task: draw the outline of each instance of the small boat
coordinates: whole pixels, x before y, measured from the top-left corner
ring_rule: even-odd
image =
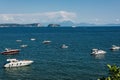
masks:
[[[68,45],[67,47],[64,43],[61,47],[62,48],[68,48]]]
[[[16,54],[20,52],[20,50],[18,49],[11,49],[5,48],[5,51],[1,52],[1,54],[9,55],[14,54]]]
[[[8,64],[7,62],[4,66],[6,68],[17,67],[26,66],[31,64],[35,61],[29,60],[23,60],[11,59],[7,59]]]
[[[73,25],[72,28],[75,28],[77,26]]]
[[[29,45],[20,45],[20,47],[24,48],[28,46]]]
[[[119,46],[113,45],[112,46],[110,49],[111,50],[119,50],[120,48]]]
[[[47,40],[45,40],[41,43],[46,44],[51,43],[51,41]]]
[[[90,54],[94,55],[101,54],[105,54],[107,52],[103,50],[93,49],[92,48],[92,53]]]
[[[22,42],[22,40],[16,40],[16,42]]]
[[[32,41],[33,41],[37,40],[34,38],[29,39]]]

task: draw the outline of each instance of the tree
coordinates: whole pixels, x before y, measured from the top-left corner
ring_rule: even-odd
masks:
[[[99,80],[120,80],[120,67],[115,66],[117,65],[112,65],[112,66],[108,64],[107,67],[108,65],[109,71],[109,76],[105,78],[105,77],[98,79]]]

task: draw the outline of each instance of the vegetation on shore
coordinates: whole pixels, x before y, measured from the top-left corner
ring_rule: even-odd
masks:
[[[107,77],[103,77],[97,80],[120,80],[120,67],[116,66],[117,65],[112,65],[112,66],[108,64],[107,66],[109,70],[109,72]]]

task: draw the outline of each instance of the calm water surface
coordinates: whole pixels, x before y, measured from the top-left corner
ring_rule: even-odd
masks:
[[[0,51],[3,51],[5,47],[6,48],[16,48],[21,49],[21,53],[14,55],[0,55],[0,80],[97,80],[97,78],[107,75],[108,70],[106,65],[109,64],[115,64],[119,66],[120,66],[120,51],[116,51],[114,52],[109,50],[112,45],[116,45],[120,46],[120,27],[89,27],[69,28],[65,27],[57,28],[37,28],[33,27],[29,28],[28,27],[22,28],[24,27],[19,27],[17,28],[0,28]],[[6,62],[7,57],[8,58],[27,59],[34,60],[34,62],[32,65],[23,67],[15,68],[3,68],[3,66]],[[108,52],[104,55],[92,56],[90,55],[91,51],[94,48],[102,49]],[[53,41],[49,44],[42,44],[43,39],[44,40],[48,40]],[[65,44],[69,46],[69,48],[65,49],[60,48],[62,44]],[[25,44],[29,46],[25,48],[21,48],[20,45],[21,45]],[[30,38],[36,38],[36,40],[31,42]],[[16,42],[16,40],[22,40],[22,42]]]

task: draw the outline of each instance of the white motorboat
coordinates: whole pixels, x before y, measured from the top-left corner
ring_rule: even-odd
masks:
[[[41,43],[46,44],[51,43],[51,41],[47,40],[45,40]]]
[[[32,41],[33,41],[37,40],[34,38],[29,39]]]
[[[34,62],[31,60],[23,60],[11,59],[7,59],[8,64],[7,62],[4,66],[5,68],[10,67],[15,67],[26,66],[32,64]]]
[[[16,40],[16,42],[22,42],[22,40]]]
[[[20,45],[20,47],[24,48],[28,46],[28,45],[23,44],[25,45]]]
[[[64,43],[61,48],[68,48],[68,45],[67,47]]]
[[[77,26],[73,25],[72,28],[75,28]]]
[[[119,50],[120,48],[119,46],[113,45],[112,44],[111,50]]]
[[[103,50],[93,49],[92,48],[92,53],[90,54],[94,55],[101,54],[105,54],[107,52]]]

